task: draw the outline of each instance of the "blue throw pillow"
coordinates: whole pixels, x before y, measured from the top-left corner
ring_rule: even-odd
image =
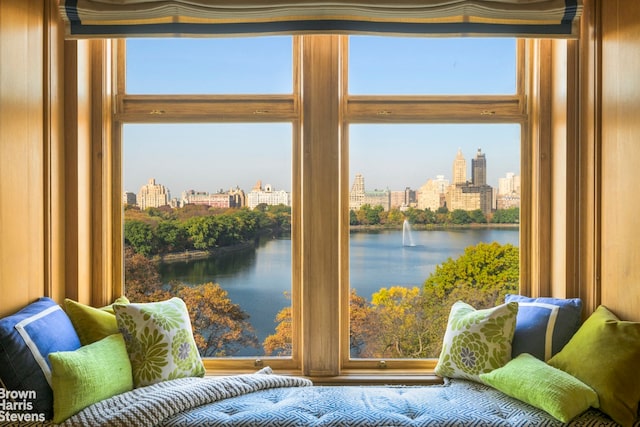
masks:
[[[504,302],[518,302],[519,306],[516,322],[516,327],[512,345],[512,359],[523,353],[529,353],[541,360],[546,361],[561,350],[579,328],[581,323],[582,303],[579,298],[567,299],[561,299],[544,297],[538,298],[531,298],[519,295],[507,294]]]
[[[35,400],[27,402],[32,404],[32,408],[27,412],[35,414],[44,414],[48,420],[52,418],[53,400],[52,390],[50,386],[51,376],[51,371],[48,358],[49,353],[59,351],[72,351],[80,348],[80,342],[76,332],[69,318],[59,305],[49,298],[44,297],[29,305],[13,315],[0,319],[0,378],[5,388],[9,390],[21,390],[34,392]]]

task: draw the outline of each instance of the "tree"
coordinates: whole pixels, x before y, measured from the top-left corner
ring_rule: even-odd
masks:
[[[386,220],[385,222],[386,224],[395,225],[401,225],[406,217],[404,215],[399,209],[395,208],[390,210],[387,214]]]
[[[156,232],[159,244],[159,248],[158,252],[165,253],[180,251],[185,250],[188,246],[188,235],[182,224],[174,220],[169,220],[165,221],[161,221],[158,225]]]
[[[137,220],[132,220],[130,221],[126,221],[124,225],[124,239],[125,243],[131,246],[135,251],[137,253],[147,256],[153,253],[156,248],[156,244],[154,240],[154,236],[152,228],[148,223]]]
[[[292,309],[290,305],[280,310],[276,316],[275,322],[277,323],[274,334],[267,336],[264,341],[263,344],[265,355],[284,356],[291,356],[292,352]],[[286,298],[290,298],[289,294],[285,293]]]
[[[428,313],[429,335],[428,341],[437,345],[426,348],[428,357],[435,357],[439,354],[450,308],[455,301],[462,300],[479,309],[488,308],[504,302],[504,296],[508,293],[514,293],[518,291],[519,273],[519,249],[510,244],[501,245],[497,242],[487,243],[481,242],[474,246],[467,247],[462,255],[455,260],[451,258],[437,266],[435,270],[424,283],[422,291],[424,313]]]
[[[475,223],[482,224],[487,223],[487,221],[486,217],[482,211],[483,210],[477,209],[472,211],[471,211],[469,215],[472,222]]]
[[[376,322],[370,305],[365,298],[358,295],[355,289],[351,289],[349,302],[350,312],[350,353],[352,357],[373,357],[373,352],[371,344],[372,338],[375,334]]]
[[[130,246],[126,244],[124,254],[125,260],[124,264],[125,286],[125,294],[131,302],[147,302],[163,300],[170,298],[171,296],[168,292],[162,289],[162,282],[156,264],[148,258],[137,252]]]
[[[227,356],[232,355],[242,348],[249,346],[257,347],[258,343],[253,326],[249,322],[249,315],[228,298],[228,293],[217,284],[210,283],[194,286],[190,286],[180,283],[172,283],[169,289],[164,289],[156,263],[136,252],[128,245],[125,249],[125,294],[132,303],[142,303],[166,300],[174,296],[181,298],[186,304],[193,329],[194,338],[199,351],[202,356]]]
[[[196,249],[206,250],[215,247],[218,236],[218,229],[216,225],[216,221],[214,216],[197,216],[189,219],[185,224],[185,228],[194,247]]]
[[[425,348],[428,325],[424,323],[421,301],[421,293],[418,287],[409,288],[401,286],[395,286],[388,288],[383,288],[372,295],[372,310],[375,314],[376,333],[369,338],[375,341],[366,344],[375,347],[374,357],[412,358],[421,357]]]
[[[380,224],[381,220],[381,215],[384,209],[381,205],[377,205],[374,207],[370,207],[369,205],[365,205],[366,207],[365,214],[368,224],[373,225]]]
[[[519,216],[520,212],[518,206],[513,208],[505,209],[499,209],[494,212],[491,222],[494,223],[510,223],[515,224],[519,223]]]
[[[194,338],[201,355],[205,357],[221,357],[233,355],[243,348],[248,347],[258,348],[258,341],[253,327],[249,321],[249,315],[241,309],[239,305],[232,303],[226,291],[221,288],[219,284],[209,282],[198,286],[189,286],[182,284],[175,285],[172,293],[183,299],[187,306],[194,331]]]
[[[454,209],[450,214],[450,221],[454,224],[459,225],[468,224],[472,222],[472,220],[469,214],[466,210],[458,209]]]
[[[359,223],[357,215],[355,211],[354,210],[350,210],[349,212],[350,220],[350,225],[358,225]]]

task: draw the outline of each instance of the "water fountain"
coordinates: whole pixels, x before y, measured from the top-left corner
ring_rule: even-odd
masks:
[[[402,242],[403,246],[408,246],[412,247],[416,245],[415,244],[413,240],[410,223],[405,219],[403,223],[403,225]]]

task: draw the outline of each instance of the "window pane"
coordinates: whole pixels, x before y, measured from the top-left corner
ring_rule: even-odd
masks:
[[[292,37],[265,37],[257,38],[147,39],[128,39],[126,43],[127,59],[126,92],[131,94],[292,94]]]
[[[495,39],[481,38],[416,38],[351,36],[349,48],[349,94],[446,95],[475,94],[516,94],[516,40],[505,38]]]
[[[183,298],[196,317],[192,319],[197,342],[202,356],[291,356],[290,336],[282,331],[290,321],[291,265],[291,199],[292,129],[290,124],[246,124],[126,124],[123,131],[124,160],[125,248],[125,294],[133,301],[151,301],[176,296]]]
[[[463,300],[480,309],[502,302],[505,292],[517,293],[519,273],[520,125],[475,125],[455,124],[379,125],[351,125],[349,129],[350,217],[351,356],[355,358],[438,358],[450,308],[456,300]]]

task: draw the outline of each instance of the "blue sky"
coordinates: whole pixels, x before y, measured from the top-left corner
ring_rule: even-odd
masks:
[[[291,126],[287,124],[183,124],[151,125],[131,124],[124,127],[124,190],[136,192],[151,178],[168,187],[174,197],[188,189],[211,192],[238,186],[248,192],[258,179],[279,189],[291,190]],[[411,39],[368,37],[353,37],[351,43],[349,85],[352,94],[414,94],[513,93],[515,89],[514,41],[507,39]],[[253,39],[161,39],[128,41],[127,89],[129,93],[291,93],[291,39],[286,37],[266,37]],[[489,184],[497,187],[497,180],[508,172],[519,173],[519,125],[352,125],[350,137],[350,182],[356,173],[364,174],[367,189],[417,189],[428,179],[441,174],[450,180],[453,160],[459,147],[464,151],[470,175],[471,160],[479,147],[486,154]]]

